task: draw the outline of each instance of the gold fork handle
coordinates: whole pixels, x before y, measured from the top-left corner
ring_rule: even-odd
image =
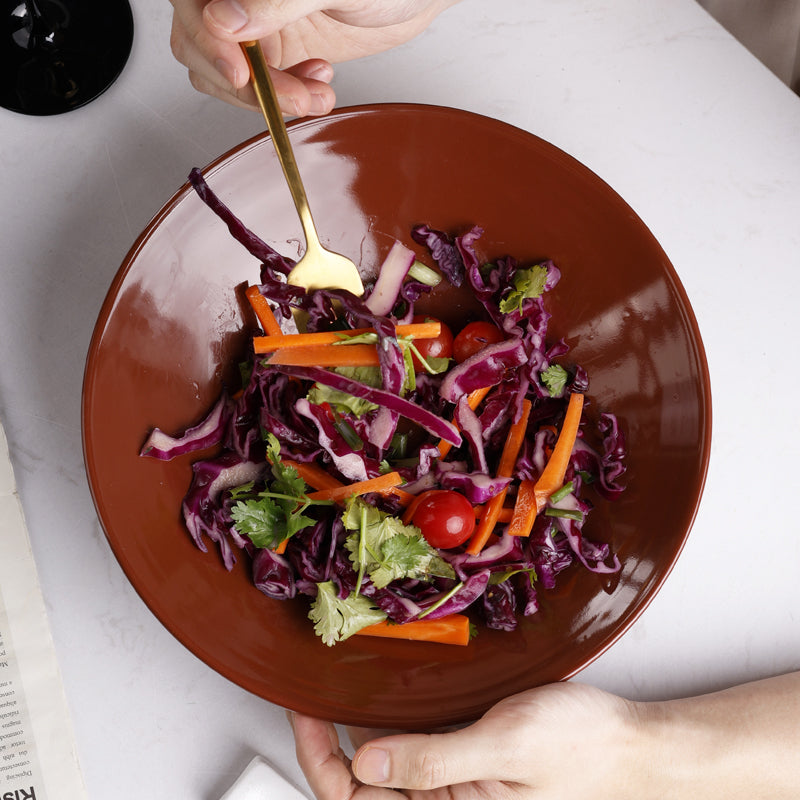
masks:
[[[308,250],[321,248],[308,203],[307,198],[294,155],[281,110],[279,106],[267,63],[260,45],[257,41],[241,42],[241,46],[250,67],[252,83],[270,134],[304,231]]]

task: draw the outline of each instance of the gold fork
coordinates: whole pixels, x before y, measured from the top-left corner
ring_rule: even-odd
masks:
[[[306,242],[306,251],[288,275],[288,282],[308,289],[331,288],[343,288],[359,296],[363,294],[364,287],[356,265],[349,259],[322,246],[315,227],[287,131],[262,49],[257,41],[240,43],[251,69],[251,80],[274,146],[301,222]]]

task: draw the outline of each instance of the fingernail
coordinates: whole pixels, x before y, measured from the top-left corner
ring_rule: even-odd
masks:
[[[243,7],[235,0],[213,0],[206,8],[206,12],[212,19],[215,24],[221,29],[229,33],[234,33],[242,29],[249,22],[248,17]]]
[[[369,784],[377,784],[384,783],[388,780],[389,774],[389,755],[386,751],[379,748],[372,747],[368,747],[362,751],[352,766],[356,777],[363,782]]]
[[[295,97],[288,95],[279,95],[278,99],[280,107],[285,115],[297,117],[301,116],[301,109]]]
[[[218,71],[234,88],[238,88],[238,72],[233,66],[223,59],[218,59],[215,63],[216,68]]]
[[[326,95],[312,93],[310,97],[309,112],[310,115],[322,115],[327,114],[330,110],[328,99]]]
[[[306,77],[326,83],[330,83],[334,74],[333,68],[328,64],[321,64],[310,70]]]

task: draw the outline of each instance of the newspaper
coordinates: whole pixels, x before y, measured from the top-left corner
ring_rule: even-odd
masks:
[[[75,742],[37,573],[8,455],[6,436],[0,423],[0,800],[85,800],[87,796],[77,760]]]

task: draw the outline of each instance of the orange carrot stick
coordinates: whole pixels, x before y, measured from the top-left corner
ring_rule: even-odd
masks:
[[[513,507],[502,507],[499,512],[497,522],[500,523],[507,523],[511,521],[513,514]]]
[[[570,397],[562,428],[547,464],[537,481],[525,480],[521,482],[513,515],[508,530],[510,535],[529,536],[536,517],[546,505],[548,498],[562,486],[579,428],[584,400],[584,395],[574,392]]]
[[[274,351],[268,361],[270,365],[312,366],[325,367],[358,366],[379,366],[379,361],[377,347],[371,344],[358,344],[343,346],[339,346],[331,344],[321,344],[302,347],[288,348],[280,348]]]
[[[572,393],[570,398],[561,431],[554,447],[548,463],[536,483],[535,490],[537,502],[537,513],[541,511],[550,496],[562,486],[565,475],[578,433],[584,401],[584,395],[579,393]]]
[[[535,481],[531,479],[523,479],[520,483],[516,500],[511,519],[507,531],[509,535],[518,536],[529,536],[538,513],[535,485]]]
[[[385,494],[395,496],[403,507],[407,507],[413,500],[415,496],[404,490],[396,486],[392,486]]]
[[[318,332],[294,334],[282,334],[278,337],[270,335],[253,337],[253,342],[255,353],[260,354],[268,353],[280,348],[286,348],[305,347],[314,345],[339,344],[346,342],[347,338],[376,332],[373,328],[361,328],[343,331]],[[435,338],[441,334],[441,322],[424,322],[396,326],[396,336],[417,339]]]
[[[245,291],[246,296],[252,307],[265,333],[272,337],[282,337],[283,335],[281,328],[274,315],[269,303],[259,290],[257,286],[251,285]]]
[[[475,411],[492,387],[483,387],[475,390],[468,395],[467,402],[470,408]],[[437,446],[440,453],[440,458],[444,458],[449,452],[453,445],[451,443],[441,439]]]
[[[497,471],[497,477],[508,478],[512,477],[515,465],[526,434],[527,425],[531,410],[531,403],[526,398],[523,402],[521,416],[510,428],[500,459]],[[473,534],[466,549],[469,554],[478,554],[483,548],[499,519],[508,489],[504,489],[487,502]]]
[[[470,642],[470,625],[469,618],[462,614],[453,614],[448,616],[433,620],[421,619],[402,624],[397,624],[382,622],[367,626],[357,631],[357,635],[415,640],[465,646]]]
[[[336,489],[346,485],[331,475],[315,463],[296,462],[291,460],[284,460],[284,464],[294,467],[307,485],[314,489],[319,490]],[[391,485],[388,489],[380,491],[379,493],[395,496],[403,507],[408,506],[416,497],[395,485]]]
[[[351,496],[364,494],[372,492],[386,492],[399,485],[404,481],[398,472],[390,472],[383,475],[370,479],[310,493],[308,497],[313,500],[330,500],[337,503],[341,503]]]

